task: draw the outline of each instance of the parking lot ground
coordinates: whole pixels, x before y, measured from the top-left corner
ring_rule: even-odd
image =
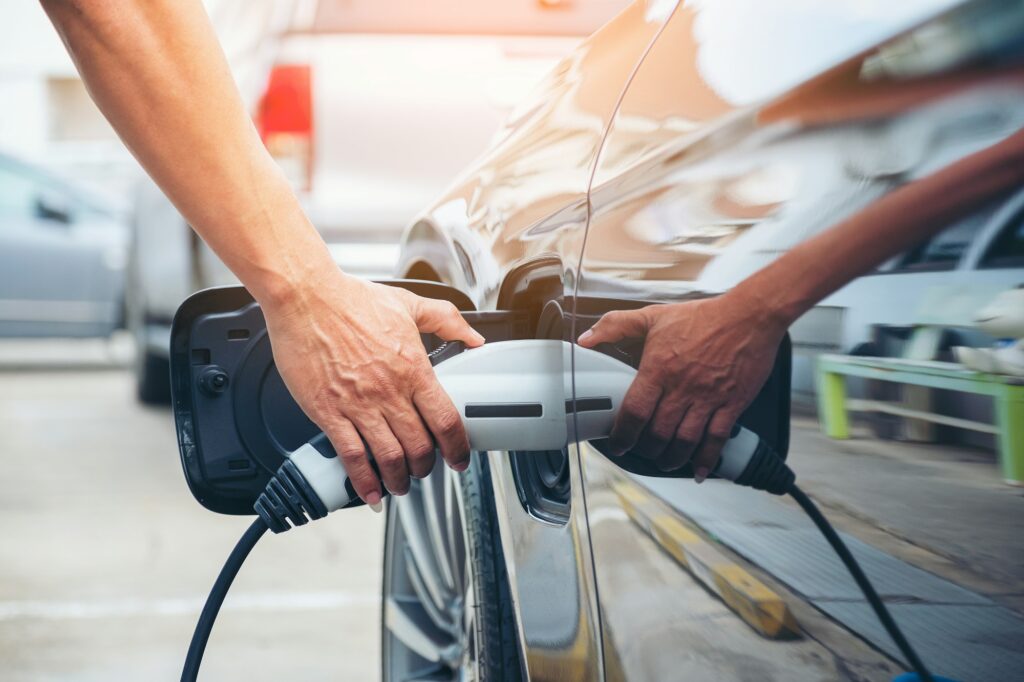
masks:
[[[203,509],[188,493],[180,468],[170,410],[144,408],[134,401],[131,375],[123,370],[8,371],[0,369],[0,572],[0,677],[7,682],[46,680],[176,680],[201,605],[228,552],[248,523],[248,518],[220,516]],[[379,678],[379,596],[383,518],[364,508],[331,517],[284,535],[264,537],[242,569],[213,632],[203,669],[205,680],[373,680]],[[100,360],[77,365],[103,366]]]
[[[835,525],[871,545],[1024,614],[1024,535],[1020,531],[1024,508],[1024,489],[1003,483],[994,452],[962,447],[878,440],[862,429],[855,431],[853,440],[834,441],[821,434],[814,419],[794,418],[789,460],[801,486],[821,504]]]

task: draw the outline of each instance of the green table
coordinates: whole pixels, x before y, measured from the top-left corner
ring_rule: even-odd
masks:
[[[838,439],[849,438],[849,411],[875,411],[978,431],[996,434],[999,445],[999,457],[1004,479],[1012,485],[1024,485],[1024,378],[975,372],[955,363],[841,355],[823,355],[818,357],[817,370],[819,415],[825,435]],[[986,395],[995,398],[996,425],[939,415],[888,402],[867,400],[853,401],[847,399],[845,379],[848,375],[909,385]]]

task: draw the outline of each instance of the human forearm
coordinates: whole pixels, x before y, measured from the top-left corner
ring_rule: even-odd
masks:
[[[192,226],[259,300],[269,305],[295,297],[301,283],[314,281],[318,272],[334,266],[324,244],[305,217],[289,185],[263,147],[242,102],[202,4],[197,0],[157,0],[117,2],[43,0],[43,5],[64,40],[94,99],[132,152]]]
[[[242,103],[200,0],[41,0],[61,34],[97,104],[138,159],[187,220],[261,303],[278,371],[299,406],[325,432],[341,458],[359,496],[372,505],[381,501],[381,481],[396,495],[409,490],[409,475],[423,477],[433,469],[436,448],[449,464],[463,470],[468,463],[468,442],[458,413],[437,381],[422,347],[418,331],[476,346],[484,342],[450,303],[422,299],[408,292],[346,276],[337,269],[323,241],[307,220],[287,182],[262,145]],[[370,466],[367,444],[378,468]]]
[[[1024,184],[1024,134],[1023,130],[997,144],[965,158],[929,176],[906,185],[819,235],[799,245],[736,287],[730,295],[747,302],[751,309],[784,328],[825,297],[890,258],[920,243],[999,194]]]

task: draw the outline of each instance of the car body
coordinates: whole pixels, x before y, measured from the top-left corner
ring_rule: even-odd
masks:
[[[124,278],[128,235],[123,213],[115,205],[36,166],[0,153],[0,337],[107,337],[124,324]]]
[[[510,108],[564,55],[623,6],[626,0],[602,0],[561,8],[523,0],[469,10],[457,2],[423,3],[320,0],[309,2],[240,2],[225,0],[215,5],[212,17],[245,100],[270,151],[293,184],[307,212],[344,271],[363,276],[386,276],[395,265],[399,237],[410,219],[484,148]],[[167,348],[170,323],[176,308],[189,294],[205,287],[236,282],[232,274],[192,231],[155,184],[145,178],[138,187],[131,258],[130,314],[141,350],[137,367],[139,396],[150,401],[167,400]]]
[[[489,149],[405,230],[396,277],[438,281],[459,291],[476,309],[510,316],[504,337],[573,339],[604,312],[721,293],[792,246],[905,184],[1018,131],[1024,123],[1024,73],[1020,57],[1023,14],[1019,3],[994,1],[887,3],[636,2],[559,64],[533,96],[513,113]],[[890,643],[851,596],[822,597],[840,569],[786,520],[790,511],[736,488],[695,488],[689,480],[625,476],[590,443],[572,443],[563,453],[480,453],[463,477],[441,468],[389,505],[385,545],[383,679],[653,680],[890,679],[901,669]],[[915,625],[919,650],[945,673],[966,680],[978,659],[1011,677],[1021,662],[1013,648],[966,654],[986,637],[1019,637],[1020,620],[1006,630],[990,629],[970,642],[937,636],[927,622]],[[1019,230],[997,210],[983,229],[1014,235],[1005,257],[983,264],[988,247],[978,240],[957,263],[967,281],[997,288],[1019,279]],[[834,295],[821,309],[850,306],[850,331],[829,331],[841,347],[859,342],[870,325],[862,305],[878,305],[886,268]],[[759,618],[784,602],[800,614],[800,641],[782,640]],[[942,610],[934,597],[915,590],[932,580],[891,557],[878,559],[910,574],[907,601]],[[924,284],[876,321],[912,323],[928,285]],[[749,591],[722,575],[748,576],[781,600],[743,601]],[[729,570],[702,554],[710,543],[731,558]],[[953,628],[966,627],[967,619],[948,610]],[[1007,198],[1002,207],[1015,213],[1019,198]]]

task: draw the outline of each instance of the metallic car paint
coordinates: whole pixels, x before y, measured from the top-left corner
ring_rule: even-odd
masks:
[[[516,265],[543,254],[554,254],[576,264],[580,252],[587,215],[586,197],[590,174],[609,121],[625,81],[665,20],[665,10],[651,11],[650,5],[666,6],[666,2],[634,4],[583,43],[571,56],[559,64],[537,90],[528,105],[515,112],[496,137],[495,143],[406,234],[397,273],[404,275],[417,261],[429,264],[437,273],[449,267],[437,258],[436,240],[457,239],[467,253],[476,258],[477,284],[468,291],[482,309],[492,305],[504,276]],[[454,257],[453,247],[445,249]]]

